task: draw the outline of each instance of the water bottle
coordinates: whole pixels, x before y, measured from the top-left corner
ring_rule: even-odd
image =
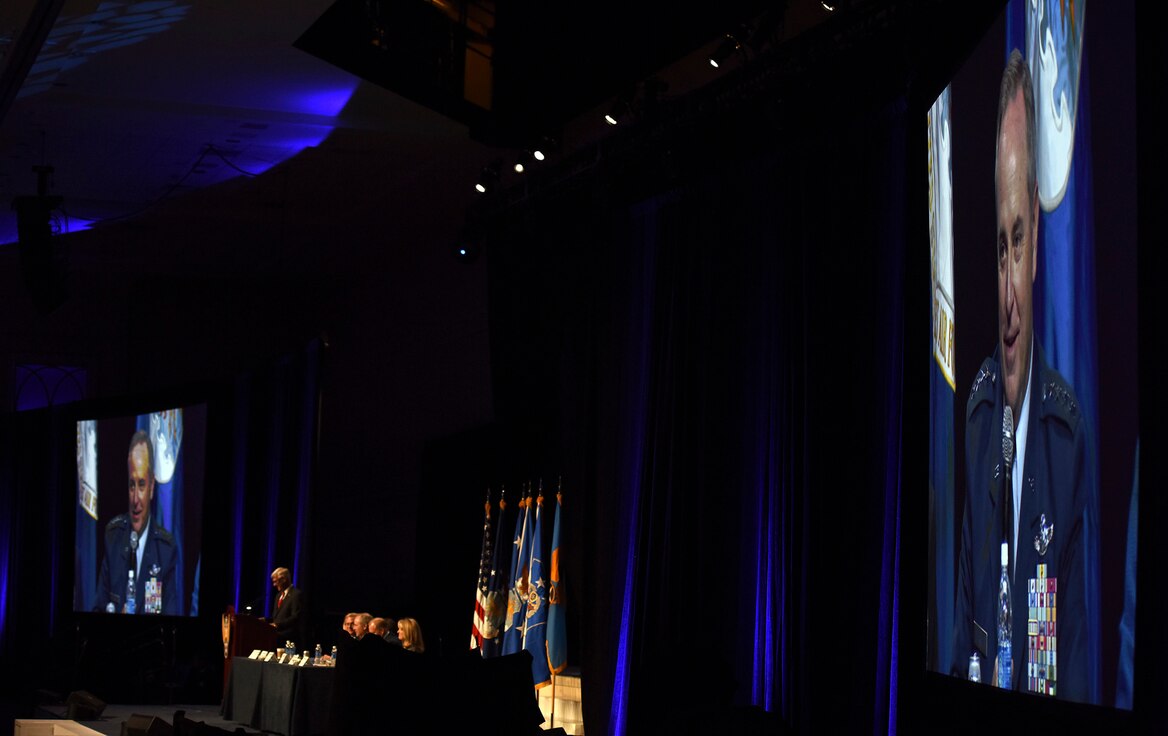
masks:
[[[336,666],[337,656],[337,646],[333,644],[331,652],[332,666]]]
[[[322,656],[322,649],[319,643],[315,647],[313,661],[313,666],[319,666]]]
[[[1010,580],[1008,574],[1009,556],[1007,543],[1003,542],[1001,548],[1001,573],[999,589],[997,639],[998,653],[997,674],[998,686],[1009,690],[1012,680],[1012,621]]]
[[[127,614],[136,614],[135,576],[134,570],[129,570],[128,575],[124,611]]]

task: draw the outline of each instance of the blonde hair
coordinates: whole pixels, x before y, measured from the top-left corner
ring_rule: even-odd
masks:
[[[403,648],[420,653],[424,652],[425,647],[421,627],[415,619],[411,618],[403,618],[398,620],[398,626],[401,630],[401,639]]]

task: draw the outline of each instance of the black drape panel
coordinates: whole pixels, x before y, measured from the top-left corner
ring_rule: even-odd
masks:
[[[57,516],[62,506],[71,514],[72,506],[63,502],[57,486],[63,467],[69,468],[61,442],[53,440],[63,431],[73,430],[57,410],[45,409],[0,415],[0,552],[0,659],[14,666],[3,666],[5,698],[28,703],[33,691],[29,683],[69,674],[73,661],[67,636],[49,639],[64,610],[71,606],[72,579],[64,579],[72,570],[72,555],[61,557],[72,549],[72,527],[58,523]]]
[[[241,607],[258,602],[257,615],[271,615],[274,594],[268,577],[275,567],[288,567],[298,588],[311,591],[311,546],[312,492],[317,445],[320,396],[320,373],[325,349],[319,340],[313,340],[303,350],[236,377],[230,395],[233,417],[230,452],[232,513],[228,516],[234,528],[230,538],[232,581],[237,587],[211,610],[219,610],[228,602]],[[305,626],[305,634],[312,636],[311,627]],[[299,647],[307,646],[310,642],[296,642]]]
[[[805,731],[886,729],[895,715],[896,562],[899,520],[902,279],[905,234],[905,111],[893,105],[819,128],[800,126],[768,140],[765,120],[735,121],[696,142],[682,140],[603,163],[571,192],[547,194],[508,219],[489,245],[494,372],[500,421],[539,428],[539,447],[558,448],[566,476],[582,486],[574,502],[583,562],[578,563],[580,626],[569,636],[579,642],[587,728],[606,733],[722,730],[751,721],[750,706],[766,709]],[[766,142],[751,154],[743,137]]]

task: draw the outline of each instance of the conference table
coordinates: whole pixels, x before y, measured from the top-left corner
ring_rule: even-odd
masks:
[[[327,733],[328,717],[335,672],[331,667],[294,666],[256,660],[238,656],[233,659],[229,683],[224,696],[221,712],[224,718],[264,731],[289,736],[312,736]]]

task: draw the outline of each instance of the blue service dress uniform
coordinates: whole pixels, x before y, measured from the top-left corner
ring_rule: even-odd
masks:
[[[1047,579],[1057,579],[1057,593],[1045,602],[1055,604],[1055,696],[1085,702],[1088,697],[1086,606],[1084,586],[1085,516],[1088,488],[1086,427],[1073,390],[1058,372],[1047,365],[1042,349],[1036,342],[1029,385],[1029,416],[1019,512],[1016,557],[1012,585],[1012,689],[1028,691],[1028,657],[1029,579],[1036,578],[1037,564],[1045,563]],[[966,409],[966,491],[959,557],[954,635],[953,674],[966,678],[970,656],[975,650],[977,626],[987,633],[988,644],[982,671],[982,682],[990,682],[996,653],[997,605],[1001,569],[1000,546],[1005,537],[1002,503],[1012,501],[1012,491],[1006,487],[1001,446],[1004,398],[997,351],[984,361],[975,378]]]
[[[161,613],[167,615],[181,615],[176,587],[176,566],[178,554],[177,542],[171,533],[155,522],[152,515],[140,566],[136,574],[135,594],[137,613],[143,613],[145,609],[145,583],[153,577],[162,584]],[[132,553],[130,543],[131,524],[128,514],[122,513],[107,524],[104,534],[104,555],[98,581],[97,597],[94,611],[105,611],[107,604],[112,603],[117,613],[122,611]]]

